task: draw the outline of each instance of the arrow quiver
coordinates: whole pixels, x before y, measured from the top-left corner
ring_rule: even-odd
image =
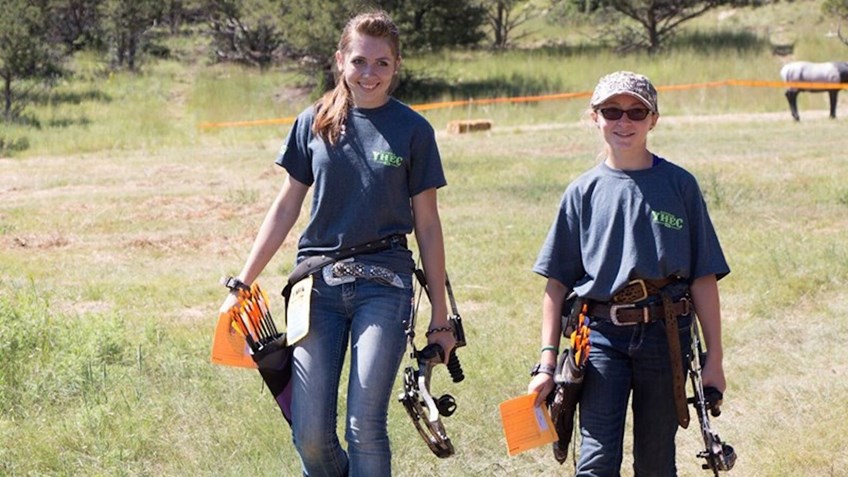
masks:
[[[271,314],[268,297],[255,281],[250,287],[234,277],[227,277],[221,282],[233,292],[237,293],[238,301],[226,313],[233,327],[243,336],[250,349],[251,356],[256,365],[261,376],[278,405],[286,421],[291,424],[292,420],[291,405],[291,385],[293,349],[288,343],[286,333],[279,331]]]
[[[554,377],[555,389],[547,398],[551,416],[558,438],[551,444],[555,459],[562,465],[567,458],[569,447],[572,441],[576,411],[582,392],[583,379],[590,349],[590,329],[588,325],[587,304],[585,300],[580,300],[573,291],[565,300],[562,313],[563,333],[569,340],[569,347],[559,355]]]

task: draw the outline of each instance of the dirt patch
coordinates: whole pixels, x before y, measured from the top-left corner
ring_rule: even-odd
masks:
[[[80,301],[58,301],[53,304],[54,309],[60,314],[64,316],[73,316],[102,315],[112,312],[113,308],[110,303],[103,301],[82,300]]]
[[[174,315],[175,321],[188,324],[197,323],[208,323],[216,317],[217,317],[217,310],[212,309],[211,305],[202,308],[198,307],[190,307],[175,311],[170,314]]]
[[[189,250],[198,250],[204,247],[208,241],[197,238],[190,238],[178,235],[170,236],[147,236],[139,237],[128,240],[125,244],[125,248],[133,249],[152,250],[164,252],[171,252]]]
[[[9,248],[22,249],[36,249],[41,250],[63,248],[71,245],[73,241],[67,236],[50,234],[52,235],[22,235],[11,237],[5,240]]]
[[[282,88],[274,94],[274,100],[278,103],[303,104],[309,97],[312,91],[312,87],[290,87],[288,88]]]
[[[208,196],[191,196],[187,197],[167,196],[156,196],[148,199],[141,203],[137,220],[145,222],[156,221],[190,221],[216,215],[220,217],[225,217],[229,216],[228,208],[222,199]]]

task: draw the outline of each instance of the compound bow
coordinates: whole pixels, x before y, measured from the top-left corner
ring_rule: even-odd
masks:
[[[736,460],[736,454],[733,447],[722,441],[717,433],[711,426],[709,416],[718,417],[721,413],[720,407],[723,396],[719,390],[713,387],[704,388],[701,376],[702,363],[706,360],[706,353],[702,351],[697,320],[693,320],[691,354],[689,358],[689,375],[695,395],[687,400],[695,408],[700,424],[701,433],[704,441],[705,449],[697,454],[697,457],[705,459],[706,463],[702,464],[703,470],[711,470],[715,477],[719,477],[719,471],[730,471],[734,465]]]
[[[445,394],[435,399],[430,391],[430,381],[433,368],[444,361],[444,351],[439,344],[429,344],[419,351],[414,345],[415,329],[415,319],[418,306],[416,303],[407,331],[407,337],[411,352],[411,357],[417,361],[417,369],[411,365],[405,369],[403,383],[404,388],[398,399],[403,405],[420,435],[433,453],[440,458],[446,458],[454,454],[454,449],[439,416],[449,417],[456,411],[456,401],[452,395]],[[466,344],[461,318],[459,314],[449,280],[446,280],[446,288],[452,311],[449,321],[456,341],[456,346],[450,357],[447,366],[453,381],[458,383],[465,378],[455,351]],[[416,269],[415,274],[420,284],[419,303],[422,294],[429,296],[428,286],[422,270]]]

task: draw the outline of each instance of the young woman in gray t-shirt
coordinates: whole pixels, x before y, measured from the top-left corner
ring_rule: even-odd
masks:
[[[309,331],[294,345],[292,369],[292,433],[305,475],[338,476],[382,476],[391,474],[391,456],[387,431],[387,412],[393,386],[406,346],[405,330],[411,314],[413,261],[404,236],[414,231],[429,289],[432,312],[427,336],[429,343],[438,343],[445,352],[445,363],[456,342],[448,321],[445,286],[446,281],[444,247],[436,190],[446,184],[433,129],[423,117],[391,96],[401,62],[398,29],[384,12],[363,13],[349,21],[342,34],[335,57],[339,75],[336,87],[298,116],[276,160],[288,172],[278,196],[266,216],[245,265],[236,279],[251,285],[283,243],[296,222],[309,188],[313,191],[309,221],[298,242],[298,262],[315,255],[326,255],[389,238],[393,246],[378,252],[354,255],[356,266],[330,267],[314,274],[309,299]],[[337,405],[342,368],[348,351],[350,355],[344,437],[348,448],[342,448],[337,435]],[[231,295],[220,308],[225,312],[236,300]]]

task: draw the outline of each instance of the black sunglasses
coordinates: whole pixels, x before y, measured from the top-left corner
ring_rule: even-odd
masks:
[[[622,116],[626,114],[629,119],[633,121],[642,121],[652,112],[648,109],[644,108],[635,108],[627,110],[611,107],[613,108],[604,108],[600,109],[600,112],[605,119],[610,120],[618,120],[622,118]]]

